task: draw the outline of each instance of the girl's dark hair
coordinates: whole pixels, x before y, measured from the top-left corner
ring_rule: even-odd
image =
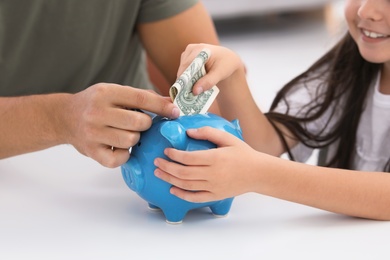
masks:
[[[368,90],[380,69],[381,65],[368,62],[360,55],[358,47],[348,32],[336,45],[306,71],[285,85],[277,94],[270,108],[270,112],[266,113],[267,118],[274,126],[280,137],[291,159],[294,160],[290,150],[287,146],[283,136],[280,131],[276,126],[275,122],[280,123],[287,127],[298,140],[308,147],[321,149],[327,147],[334,142],[338,142],[337,148],[333,157],[329,159],[326,166],[347,169],[351,169],[353,152],[355,147],[356,139],[356,134],[361,115],[364,108],[365,100]],[[289,106],[286,96],[288,92],[296,86],[301,86],[303,85],[320,89],[326,88],[326,91],[322,91],[316,98],[305,106],[307,113],[300,117],[275,112],[274,110],[280,102],[285,102],[288,110]],[[308,122],[318,119],[331,108],[331,115],[338,113],[338,120],[332,129],[315,134],[308,131],[304,126]],[[320,72],[325,68],[324,74]]]

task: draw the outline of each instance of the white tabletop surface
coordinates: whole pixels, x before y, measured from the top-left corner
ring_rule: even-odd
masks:
[[[41,152],[0,160],[0,259],[241,259],[389,259],[390,222],[373,221],[347,217],[268,197],[255,194],[246,194],[235,198],[229,215],[224,218],[215,218],[208,209],[195,210],[188,213],[181,225],[168,225],[162,213],[150,211],[146,203],[125,185],[119,169],[107,169],[92,160],[81,155],[71,146],[59,146]]]

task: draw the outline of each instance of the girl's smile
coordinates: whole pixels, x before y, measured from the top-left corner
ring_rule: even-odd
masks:
[[[381,42],[389,40],[389,35],[384,34],[380,33],[365,29],[362,29],[360,30],[361,34],[361,38],[363,42],[370,43],[381,43]]]
[[[379,33],[378,33],[364,29],[362,29],[363,36],[366,36],[366,38],[373,39],[379,39],[388,38],[390,36],[388,35],[383,34]]]
[[[390,63],[390,0],[347,0],[345,6],[345,15],[349,31],[358,46],[361,55],[368,61],[374,63]]]

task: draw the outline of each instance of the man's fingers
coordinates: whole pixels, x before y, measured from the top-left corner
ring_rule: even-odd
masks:
[[[152,121],[151,117],[147,114],[139,111],[129,110],[116,107],[115,108],[111,108],[107,110],[106,115],[104,118],[106,120],[105,124],[111,127],[125,130],[136,131],[144,131],[150,128]]]
[[[102,129],[90,132],[94,139],[90,141],[97,143],[109,147],[113,146],[117,148],[128,149],[136,144],[139,140],[140,136],[140,132],[136,131],[128,131],[114,128],[110,127],[105,127]]]
[[[102,145],[98,148],[91,154],[87,155],[98,162],[102,165],[109,168],[115,168],[125,163],[129,158],[130,154],[128,149],[110,148],[112,147]]]
[[[170,118],[175,118],[179,116],[180,112],[178,108],[168,99],[156,94],[146,90],[138,89],[133,88],[124,86],[118,86],[118,90],[115,96],[115,101],[117,106],[124,107],[131,109],[141,109],[150,112],[155,113],[162,116]]]

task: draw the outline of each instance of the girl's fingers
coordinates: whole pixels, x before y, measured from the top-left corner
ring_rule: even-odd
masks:
[[[211,50],[207,48],[204,47],[207,45],[201,44],[196,45],[190,44],[182,54],[181,58],[181,62],[178,70],[177,77],[181,77],[180,76],[190,65],[199,53],[203,50],[207,49],[211,54]],[[193,93],[196,95],[201,94],[202,92],[210,89],[219,82],[219,80],[218,75],[214,75],[217,74],[212,70],[208,71],[206,75],[202,77],[197,81],[193,87]],[[208,60],[205,62],[207,63],[210,61]]]
[[[158,168],[155,171],[155,176],[173,185],[171,188],[170,192],[174,195],[182,199],[192,202],[204,202],[214,200],[213,193],[209,192],[208,189],[209,184],[207,181],[199,180],[187,180],[178,178],[175,176],[167,173]]]
[[[212,71],[211,71],[201,78],[194,84],[193,89],[193,93],[194,95],[198,95],[205,91],[209,90],[210,89],[218,83],[221,79],[217,74]]]
[[[164,172],[164,171],[159,168],[157,168],[154,173],[156,177],[157,177],[175,186],[185,190],[192,191],[204,190],[204,188],[207,184],[206,181],[200,180],[187,180],[179,178],[178,178],[172,174]]]
[[[172,160],[180,163],[187,166],[207,166],[212,164],[213,162],[212,156],[212,151],[208,150],[189,151],[185,151],[179,150],[172,148],[169,148],[165,149],[164,154],[167,156]]]
[[[164,152],[170,159],[181,164],[189,166],[207,166],[211,165],[215,162],[215,158],[216,154],[214,149],[193,151],[183,151],[171,148],[167,148]],[[209,141],[213,143],[218,147],[224,147],[242,144],[243,143],[240,139],[229,133],[210,127],[204,127],[196,129],[190,129],[186,131],[189,137],[200,140],[205,140]],[[182,166],[184,168],[179,171],[185,171],[189,168]],[[171,169],[165,169],[166,171],[171,173]],[[172,164],[172,168],[178,164]]]
[[[177,187],[173,186],[170,191],[171,193],[172,194],[182,199],[190,202],[199,203],[212,201],[216,200],[211,192],[205,191],[190,191],[181,189]]]
[[[219,147],[223,147],[235,145],[242,143],[240,139],[233,135],[227,132],[214,128],[206,126],[207,127],[203,127],[196,129],[188,129],[187,132],[188,136],[195,139],[204,140],[210,141]]]
[[[176,163],[177,161],[173,162],[165,160],[161,158],[156,158],[154,162],[155,166],[160,170],[164,172],[168,173],[176,178],[178,178],[184,180],[201,180],[205,179],[202,170],[202,166],[191,166],[180,164],[178,164],[182,162]],[[190,152],[184,152],[187,153],[192,153]]]
[[[189,44],[186,49],[181,55],[181,61],[178,69],[177,76],[178,77],[180,76],[191,63],[194,59],[199,53],[203,48],[199,46],[193,48],[194,46],[193,44]]]

